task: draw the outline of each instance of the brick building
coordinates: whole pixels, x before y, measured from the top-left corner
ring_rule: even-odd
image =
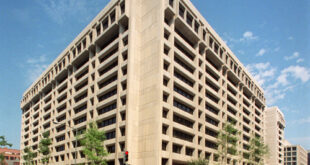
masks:
[[[4,148],[0,148],[0,153],[3,154],[4,154],[5,158],[5,162],[4,160],[5,165],[19,165],[20,163],[20,150],[12,149]]]

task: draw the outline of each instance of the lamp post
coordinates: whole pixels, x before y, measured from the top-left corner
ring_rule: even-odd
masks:
[[[74,164],[76,165],[77,153],[77,139],[75,136],[75,151]],[[56,125],[63,124],[61,123],[56,120],[57,121],[53,120],[52,122]],[[69,125],[65,123],[65,125],[69,127],[73,133],[74,129],[74,128]],[[77,137],[77,132],[75,129],[75,131]]]

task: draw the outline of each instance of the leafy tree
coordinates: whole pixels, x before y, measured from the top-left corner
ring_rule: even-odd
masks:
[[[5,165],[4,158],[5,160],[5,157],[1,152],[0,157],[0,165]]]
[[[105,132],[103,131],[99,131],[97,125],[94,123],[90,123],[87,129],[83,135],[79,139],[81,146],[83,146],[83,153],[85,154],[86,158],[91,164],[92,165],[107,165],[105,158],[108,154],[103,144],[104,140],[106,139]]]
[[[40,140],[39,145],[39,154],[40,152],[43,156],[42,161],[43,164],[48,164],[50,156],[50,151],[49,147],[52,143],[52,140],[48,137],[50,136],[50,132],[48,132],[50,131],[46,132],[42,134],[43,138],[43,139]]]
[[[34,163],[32,163],[34,158],[36,157],[36,153],[32,152],[30,148],[28,147],[27,146],[24,150],[24,154],[23,159],[25,160],[26,164],[27,165],[31,165]]]
[[[237,148],[237,144],[238,140],[239,140],[237,136],[239,133],[239,132],[234,126],[236,122],[237,121],[232,121],[224,123],[224,127],[219,133],[217,138],[218,140],[217,145],[218,143],[218,154],[221,159],[221,164],[227,165],[227,162],[228,155],[237,155],[238,153]]]
[[[190,163],[189,161],[187,165],[208,165],[208,160],[204,158],[199,158],[195,160],[191,160]]]
[[[252,136],[251,140],[250,141],[250,147],[249,158],[251,163],[255,165],[259,165],[264,163],[263,161],[263,157],[267,155],[268,155],[269,151],[268,146],[264,144],[263,140],[258,136]]]
[[[8,143],[5,138],[4,136],[0,136],[0,147],[3,147],[7,146],[11,147],[13,145],[9,143]],[[3,153],[0,153],[0,163],[1,165],[4,164],[4,160],[5,158]]]

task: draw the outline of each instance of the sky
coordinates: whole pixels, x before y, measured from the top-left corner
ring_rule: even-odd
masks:
[[[284,112],[286,123],[285,138],[293,144],[299,144],[310,150],[310,30],[310,2],[306,0],[235,0],[231,1],[223,0],[192,0],[192,2],[215,30],[221,37],[263,88],[268,106],[277,106]],[[20,144],[21,116],[20,103],[23,93],[31,84],[101,10],[110,0],[29,0],[25,1],[15,0],[6,1],[0,0],[0,7],[0,88],[0,136],[5,135],[8,141],[12,143],[14,148],[19,148]]]

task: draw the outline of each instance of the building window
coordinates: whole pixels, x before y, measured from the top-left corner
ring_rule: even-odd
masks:
[[[113,124],[116,123],[116,117],[112,117],[112,118],[99,122],[98,123],[98,128],[100,128],[108,126]]]
[[[188,92],[182,89],[175,85],[174,86],[174,91],[185,97],[190,100],[193,101],[194,96]]]
[[[194,83],[184,76],[175,71],[174,72],[174,76],[185,83],[192,87],[194,86]]]
[[[76,114],[83,111],[87,109],[87,103],[83,105],[78,108],[74,109],[75,114]]]
[[[186,70],[193,74],[195,70],[196,69],[194,69],[178,58],[179,57],[174,56],[174,61],[184,68]]]
[[[218,126],[219,122],[206,115],[205,119],[206,121],[207,122],[215,126]]]
[[[213,142],[206,140],[205,141],[205,146],[209,148],[216,149],[217,149],[217,144]]]
[[[184,18],[185,12],[185,7],[181,4],[179,4],[179,15],[183,18]]]
[[[115,138],[116,133],[115,135],[115,133],[117,132],[113,131],[111,132],[109,132],[105,134],[106,138],[106,140],[112,139]]]
[[[173,144],[173,151],[174,153],[178,153],[181,154],[182,146],[177,144]]]
[[[194,122],[191,121],[179,116],[174,114],[173,117],[173,121],[180,124],[190,128],[193,128]]]
[[[124,14],[125,12],[125,1],[121,3],[120,6],[121,10],[121,14]]]
[[[77,119],[74,120],[74,124],[77,125],[86,121],[87,120],[87,116],[82,116],[84,117],[81,117]]]
[[[98,115],[100,115],[110,111],[116,109],[116,102],[113,103],[102,108],[98,109]]]
[[[174,5],[174,0],[169,0],[169,4],[172,8]]]
[[[193,140],[194,136],[184,132],[174,129],[173,132],[173,137],[187,141],[192,142],[193,142]]]
[[[187,22],[189,26],[192,26],[193,18],[193,16],[187,12],[186,22]]]
[[[60,145],[62,146],[55,147],[56,151],[59,152],[66,150],[65,149],[65,145]]]
[[[110,153],[115,153],[115,145],[109,145],[111,146],[107,146],[107,151]]]
[[[162,150],[164,151],[168,150],[167,149],[168,142],[164,141],[162,141]]]
[[[179,101],[174,100],[173,103],[174,106],[188,113],[193,114],[194,110],[194,109],[184,104],[179,102]]]
[[[109,92],[107,92],[107,93],[103,95],[98,97],[98,101],[100,102],[105,100],[117,94],[117,88]]]

